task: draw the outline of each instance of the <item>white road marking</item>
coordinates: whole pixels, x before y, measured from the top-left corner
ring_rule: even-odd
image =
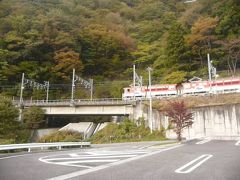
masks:
[[[131,158],[136,156],[140,153],[141,154],[149,152],[147,151],[109,151],[103,150],[105,151],[97,151],[93,153],[91,152],[84,152],[85,154],[72,153],[68,154],[63,154],[59,156],[60,155],[47,156],[39,158],[39,161],[46,163],[58,165],[72,166],[79,167],[88,168],[92,168],[92,166],[81,164],[79,163],[91,163],[95,162],[110,163],[115,162],[121,160],[118,158]],[[60,157],[64,155],[67,156],[71,156],[69,157]],[[91,155],[86,155],[86,154],[90,154]],[[117,160],[115,159],[113,158],[117,158]],[[75,164],[78,163],[80,164]]]
[[[186,164],[178,169],[174,171],[176,172],[174,173],[189,173],[198,167],[213,156],[214,155],[204,154],[206,155],[202,155]],[[196,162],[198,161],[200,162],[198,162],[198,163],[194,165],[195,161]],[[183,169],[188,168],[185,170]],[[202,161],[199,161],[199,160],[200,160]],[[191,166],[192,165],[194,166]]]
[[[119,159],[101,159],[99,160],[86,160],[74,161],[60,162],[60,163],[65,164],[69,164],[84,163],[90,163],[95,162],[93,163],[100,162],[115,162],[121,160]]]
[[[148,148],[149,147],[154,146],[152,145],[149,145],[141,147],[138,148],[139,150]]]
[[[238,141],[237,141],[235,145],[238,146],[240,145],[240,140]]]
[[[87,154],[99,156],[104,155],[102,156],[109,155],[120,155],[135,154],[144,154],[148,152],[149,151],[126,151],[128,152],[120,151],[98,151],[96,152],[86,152]],[[70,156],[76,157],[78,155],[76,154],[71,154]]]
[[[105,160],[90,160],[74,161],[60,162],[54,163],[54,164],[66,166],[71,166],[85,168],[93,168],[92,166],[80,165],[76,163],[86,163],[93,162],[91,163],[95,162],[94,163],[102,162],[106,162],[110,163],[115,162],[121,160],[119,159],[107,159]],[[48,163],[50,162],[45,162]]]
[[[64,160],[70,160],[85,159],[99,159],[114,158],[119,158],[134,157],[138,155],[118,155],[120,156],[116,155],[112,155],[114,156],[79,156],[75,157],[59,158],[55,158],[45,159],[48,161]]]
[[[69,156],[74,157],[79,157],[80,155],[76,153],[70,153]]]
[[[211,139],[207,139],[203,140],[199,142],[195,143],[198,144],[203,144],[211,141]]]
[[[112,163],[104,165],[99,166],[89,169],[78,171],[71,173],[48,179],[49,180],[63,180],[72,178],[86,174],[100,170],[113,166],[119,165],[125,163],[139,159],[150,156],[156,154],[166,151],[171,150],[182,146],[184,145],[179,145],[175,146],[157,151],[142,155],[131,158],[126,159]]]
[[[24,154],[22,155],[9,156],[0,158],[0,160],[5,159],[16,158],[17,157],[28,156],[32,154]]]
[[[27,153],[29,154],[25,154],[10,156],[0,158],[0,160],[8,159],[20,157],[29,156],[34,155],[35,157],[36,154],[34,153],[35,154],[31,154]],[[37,153],[37,154],[38,155],[43,154],[47,154],[45,153]]]

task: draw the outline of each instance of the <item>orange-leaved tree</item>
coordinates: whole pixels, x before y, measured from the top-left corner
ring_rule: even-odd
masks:
[[[167,106],[164,112],[166,113],[164,114],[170,118],[170,123],[174,124],[174,131],[176,132],[178,141],[181,141],[182,139],[182,130],[187,127],[191,126],[193,123],[193,113],[188,111],[188,109],[184,101],[183,100],[179,101],[169,101]]]

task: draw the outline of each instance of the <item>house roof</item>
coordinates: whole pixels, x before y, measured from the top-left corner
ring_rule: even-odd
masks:
[[[189,79],[189,82],[193,82],[202,81],[202,78],[201,78],[194,76],[193,78]]]

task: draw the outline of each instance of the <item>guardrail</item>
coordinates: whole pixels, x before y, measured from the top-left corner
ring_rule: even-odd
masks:
[[[60,151],[62,147],[65,147],[78,146],[82,148],[84,146],[89,146],[92,144],[89,142],[56,142],[54,143],[33,143],[17,144],[12,144],[0,145],[0,151],[9,150],[26,149],[28,149],[28,152],[31,152],[31,149],[35,148],[39,148],[44,149],[42,148],[57,147]]]
[[[53,100],[47,100],[49,101],[43,100],[26,100],[22,102],[23,104],[21,105],[26,106],[58,106],[75,105],[106,105],[131,104],[135,102],[132,100],[126,100],[115,98],[110,98],[112,99],[105,98],[107,99],[91,99],[93,100],[85,99],[76,99],[73,101],[69,100],[71,99]],[[19,105],[20,102],[17,100],[13,100],[13,104],[15,105]]]

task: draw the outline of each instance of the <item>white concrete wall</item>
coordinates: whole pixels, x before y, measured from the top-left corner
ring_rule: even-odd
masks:
[[[183,131],[183,135],[186,139],[201,138],[208,137],[216,139],[240,139],[240,104],[236,104],[234,105],[225,105],[213,106],[201,107],[192,109],[192,112],[194,112],[194,116],[193,123],[192,127],[187,128]],[[154,123],[153,127],[158,130],[161,125],[166,128],[168,127],[168,118],[162,115],[162,113],[158,111],[154,111],[154,117],[153,121]],[[167,138],[175,138],[176,136],[173,131],[167,131]]]
[[[101,115],[132,115],[133,113],[133,109],[134,109],[132,105],[111,105],[113,106],[108,105],[104,106],[105,105],[99,106],[95,105],[97,106],[91,105],[93,106],[72,106],[74,107],[68,106],[58,106],[46,107],[42,107],[47,115],[96,115],[94,114]]]

